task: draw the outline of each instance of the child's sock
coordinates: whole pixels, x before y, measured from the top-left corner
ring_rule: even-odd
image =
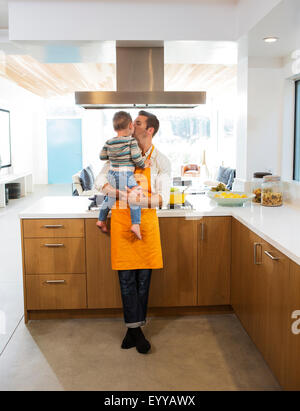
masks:
[[[137,238],[141,240],[142,238],[140,230],[140,225],[138,224],[133,224],[131,227],[131,231],[135,234]]]
[[[103,231],[101,232],[107,233],[108,231],[107,226],[105,221],[97,221],[96,225]]]
[[[128,329],[129,333],[132,337],[135,342],[137,351],[140,353],[146,354],[149,350],[150,350],[151,346],[148,340],[147,341],[140,327],[136,327],[138,328],[130,328]]]

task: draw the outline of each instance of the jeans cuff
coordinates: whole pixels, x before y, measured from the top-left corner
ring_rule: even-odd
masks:
[[[145,325],[146,321],[139,321],[141,322],[129,323],[125,323],[125,325],[129,328],[137,328],[141,326]]]

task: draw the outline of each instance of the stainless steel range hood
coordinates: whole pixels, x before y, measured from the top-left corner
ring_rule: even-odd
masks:
[[[206,103],[206,92],[198,92],[164,91],[164,47],[116,47],[117,91],[99,91],[75,92],[75,103],[87,109],[100,109],[113,108],[117,109],[132,108],[136,107],[141,108],[193,108],[198,105]]]

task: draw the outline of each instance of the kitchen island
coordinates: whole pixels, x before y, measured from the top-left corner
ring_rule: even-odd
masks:
[[[296,314],[300,307],[300,244],[298,240],[300,225],[300,211],[294,207],[266,208],[250,203],[243,207],[219,207],[211,200],[203,196],[189,196],[188,201],[193,205],[192,209],[158,210],[164,262],[164,269],[153,271],[149,301],[149,315],[172,315],[235,312],[249,335],[262,353],[283,387],[288,388],[300,388],[300,337],[297,333]],[[21,223],[25,312],[25,321],[32,319],[122,316],[121,301],[117,273],[111,270],[110,259],[110,238],[99,231],[95,224],[98,217],[98,211],[88,211],[90,200],[85,197],[45,197],[20,214]]]

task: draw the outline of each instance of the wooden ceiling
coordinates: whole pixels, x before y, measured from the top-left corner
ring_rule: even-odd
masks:
[[[102,63],[69,63],[51,64],[41,63],[30,56],[26,55],[7,55],[4,60],[0,76],[4,77],[13,81],[22,87],[44,98],[66,95],[78,91],[92,91],[100,90],[104,91],[115,90],[115,84],[116,68],[114,64]],[[236,65],[194,64],[165,64],[165,89],[169,91],[175,90],[194,91],[208,91],[212,93],[217,93],[223,90],[234,91],[236,84]]]

